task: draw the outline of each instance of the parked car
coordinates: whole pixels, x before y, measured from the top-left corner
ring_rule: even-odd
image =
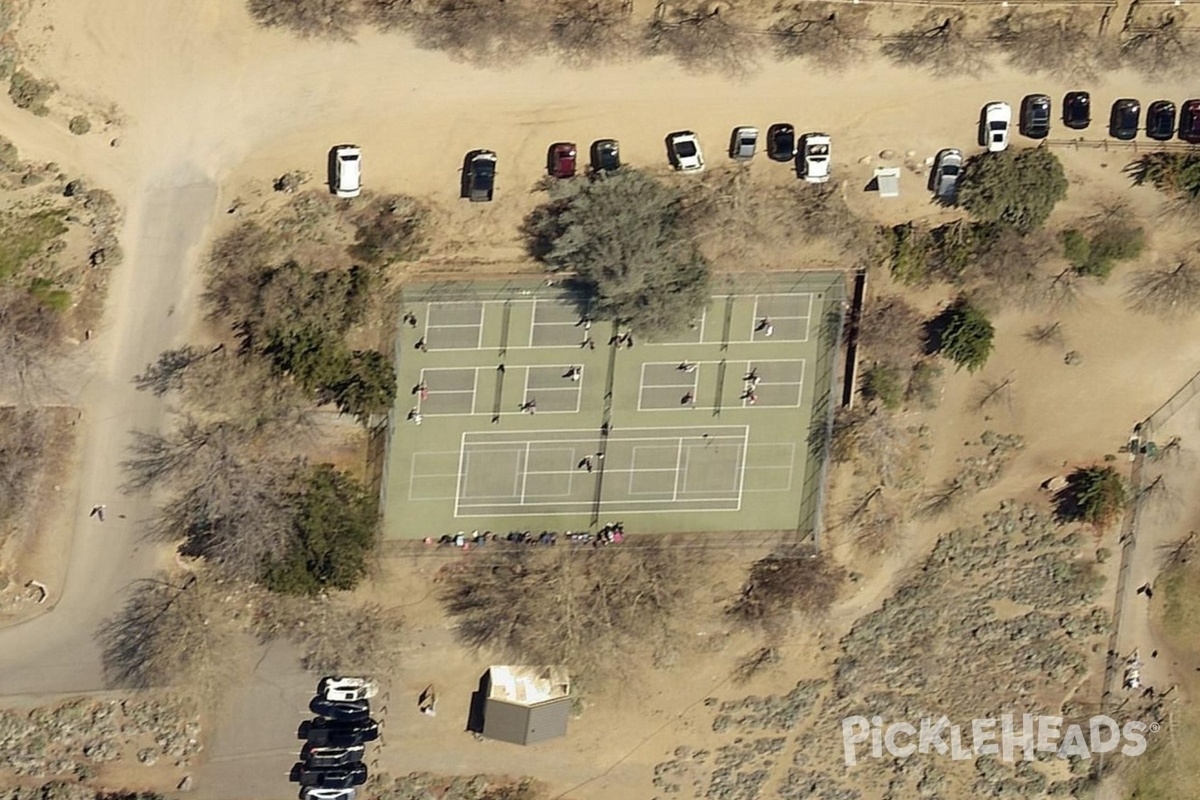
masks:
[[[1085,91],[1075,91],[1066,93],[1063,103],[1063,122],[1066,127],[1077,130],[1084,130],[1090,125],[1091,113],[1090,94]]]
[[[672,134],[668,137],[669,153],[670,161],[676,170],[687,172],[697,172],[704,169],[704,162],[698,138],[693,131],[681,131]]]
[[[1114,102],[1111,109],[1109,131],[1111,136],[1120,140],[1131,140],[1135,138],[1139,129],[1140,113],[1140,104],[1136,99],[1124,98]]]
[[[1200,143],[1200,99],[1189,99],[1184,103],[1179,117],[1178,138],[1184,141],[1195,144]]]
[[[1002,102],[993,102],[985,105],[984,114],[983,140],[988,152],[1001,152],[1007,148],[1009,141],[1009,129],[1012,118],[1012,110],[1009,104]]]
[[[796,154],[796,144],[795,129],[791,124],[783,123],[777,123],[768,128],[768,156],[773,160],[784,162],[791,161]]]
[[[303,736],[309,744],[315,747],[348,747],[378,740],[378,725],[373,719],[360,723],[348,723],[325,719],[319,719],[308,723]]]
[[[550,147],[548,162],[548,172],[552,177],[563,179],[574,177],[576,172],[577,154],[576,144],[569,142],[559,142]]]
[[[1176,117],[1176,106],[1172,101],[1161,100],[1153,102],[1148,106],[1146,116],[1146,137],[1159,141],[1169,141],[1175,135]]]
[[[828,134],[817,132],[805,133],[801,138],[797,160],[801,162],[799,166],[801,175],[805,181],[812,183],[823,183],[828,181],[830,173],[831,145],[831,139]]]
[[[935,197],[944,203],[953,204],[957,196],[957,184],[961,173],[963,158],[961,151],[957,149],[949,148],[939,152],[936,158],[932,184]]]
[[[347,788],[339,789],[312,787],[304,787],[301,791],[300,796],[300,800],[356,800],[357,792],[356,788]]]
[[[1051,101],[1049,96],[1044,94],[1030,94],[1023,99],[1021,109],[1020,123],[1021,133],[1028,138],[1043,139],[1048,135],[1050,129],[1051,113]]]
[[[301,758],[309,767],[318,768],[341,766],[361,762],[364,756],[365,748],[362,744],[345,747],[316,747],[306,744],[301,753]]]
[[[361,190],[361,149],[355,145],[340,145],[335,150],[335,192],[338,197],[347,198],[359,197]]]
[[[348,722],[362,722],[370,719],[370,708],[368,700],[348,701],[331,701],[317,695],[310,703],[310,711],[322,717],[333,720]]]
[[[748,126],[743,126],[734,129],[731,140],[729,155],[732,159],[740,161],[750,161],[756,153],[759,131],[756,127]]]
[[[497,157],[494,152],[487,150],[482,150],[473,154],[469,162],[467,182],[468,186],[468,197],[471,202],[487,202],[493,200]]]
[[[613,139],[602,139],[594,142],[591,146],[591,167],[594,172],[616,171],[621,165],[618,140]]]
[[[368,770],[366,765],[362,763],[357,763],[349,766],[318,769],[300,765],[298,772],[299,783],[303,786],[309,786],[333,789],[342,789],[362,785],[368,777]]]
[[[374,697],[378,691],[378,686],[368,678],[358,677],[345,677],[329,676],[321,680],[318,686],[318,693],[328,700],[341,702],[363,700]]]

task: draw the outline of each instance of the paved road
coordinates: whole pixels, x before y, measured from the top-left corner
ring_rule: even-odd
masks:
[[[123,243],[128,257],[111,290],[101,337],[108,340],[107,359],[94,365],[77,401],[83,410],[81,475],[65,585],[53,612],[0,632],[0,662],[4,694],[31,694],[86,691],[105,688],[94,631],[118,608],[131,578],[150,574],[160,549],[139,543],[140,521],[151,512],[147,498],[122,496],[119,461],[127,450],[133,428],[156,430],[162,425],[166,406],[154,396],[135,391],[130,380],[165,347],[181,339],[188,316],[175,310],[189,307],[188,265],[198,258],[198,246],[215,209],[216,184],[187,168],[177,168],[150,181],[141,204],[128,209]],[[104,524],[87,515],[95,502],[109,505]]]

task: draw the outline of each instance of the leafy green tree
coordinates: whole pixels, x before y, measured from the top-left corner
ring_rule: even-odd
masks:
[[[343,363],[344,372],[341,376],[323,387],[323,394],[336,403],[340,411],[364,419],[371,414],[386,411],[394,402],[396,394],[396,376],[392,365],[382,353],[373,351],[354,351]]]
[[[966,298],[961,298],[936,321],[938,351],[962,368],[967,368],[969,372],[975,372],[985,364],[994,347],[994,328],[984,312],[975,306]]]
[[[902,406],[905,396],[905,376],[900,367],[894,364],[877,364],[864,371],[862,378],[862,392],[866,397],[880,401],[886,408],[894,410]]]
[[[1175,153],[1161,152],[1152,152],[1143,156],[1131,165],[1128,169],[1137,185],[1148,183],[1160,191],[1190,207],[1200,206],[1200,153],[1192,152]]]
[[[283,559],[267,563],[263,578],[264,583],[270,590],[292,594],[315,594],[325,589],[352,589],[366,573],[368,557],[375,545],[378,519],[375,500],[356,479],[328,464],[312,467],[300,498],[295,518],[295,541]]]
[[[1089,238],[1081,231],[1070,229],[1063,232],[1062,237],[1064,255],[1078,273],[1093,276],[1103,280],[1109,276],[1119,261],[1136,259],[1143,251],[1146,243],[1142,227],[1130,225],[1117,225],[1102,228]]]
[[[1123,513],[1128,497],[1124,480],[1114,467],[1095,465],[1077,469],[1067,477],[1068,485],[1058,496],[1058,507],[1060,515],[1067,519],[1080,520],[1102,527],[1112,523]]]
[[[1045,147],[981,154],[968,161],[960,181],[959,204],[982,221],[1008,225],[1026,234],[1042,226],[1057,203],[1066,197],[1068,185],[1061,163],[1055,154]]]
[[[588,299],[592,313],[648,335],[681,329],[698,316],[709,298],[710,271],[683,222],[680,193],[636,170],[624,169],[618,172],[603,174],[588,182],[574,181],[556,183],[551,203],[537,210],[525,223],[531,251],[553,271],[572,272]]]

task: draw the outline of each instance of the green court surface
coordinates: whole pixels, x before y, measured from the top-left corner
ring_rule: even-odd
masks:
[[[406,286],[397,345],[398,400],[389,418],[381,479],[385,538],[411,539],[482,530],[581,531],[620,519],[630,533],[750,530],[812,530],[818,525],[824,455],[810,444],[810,430],[820,429],[828,418],[844,301],[844,275],[832,271],[751,276],[717,280],[707,309],[689,328],[666,341],[618,340],[612,323],[586,319],[586,311],[567,290],[540,282],[452,282]]]

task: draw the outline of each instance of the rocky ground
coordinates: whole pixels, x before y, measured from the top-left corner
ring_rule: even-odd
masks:
[[[864,744],[857,767],[846,767],[840,721],[852,715],[881,716],[886,723],[944,716],[969,730],[970,720],[1010,713],[1050,714],[1077,720],[1091,715],[1110,617],[1097,603],[1103,583],[1085,538],[1090,529],[1064,525],[1034,507],[1005,502],[975,525],[943,534],[924,563],[878,610],[863,617],[839,643],[832,683],[806,680],[785,696],[710,700],[714,732],[726,735],[730,742],[710,752],[678,746],[672,759],[658,765],[654,782],[658,795],[737,800],[769,796],[790,800],[892,800],[938,797],[955,786],[973,796],[1003,798],[1084,797],[1090,786],[1090,762],[1040,752],[1034,761],[1009,763],[987,755],[961,763],[936,754],[881,761],[869,758]],[[986,433],[963,462],[963,479],[974,487],[993,483],[1004,461],[1021,446],[1019,438]]]
[[[53,706],[39,707],[30,711],[0,710],[0,775],[7,773],[18,778],[60,776],[86,781],[95,777],[102,766],[114,762],[136,763],[150,767],[163,761],[186,770],[201,749],[199,720],[193,711],[183,705],[163,700],[95,700],[80,698]]]

